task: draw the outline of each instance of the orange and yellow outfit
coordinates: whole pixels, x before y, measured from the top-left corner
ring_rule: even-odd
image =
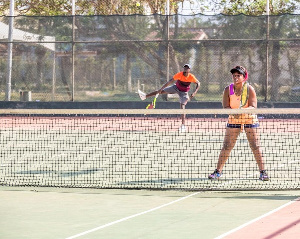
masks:
[[[256,114],[238,114],[236,115],[229,115],[227,127],[236,128],[240,128],[244,126],[246,128],[258,127],[259,126],[257,116]],[[241,96],[237,96],[234,92],[234,84],[230,84],[232,85],[229,85],[229,98],[230,108],[235,109],[236,109],[240,108],[241,100]],[[249,106],[248,101],[248,99],[244,107],[242,108],[246,108]]]

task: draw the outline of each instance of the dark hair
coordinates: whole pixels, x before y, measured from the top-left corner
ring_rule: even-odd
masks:
[[[235,72],[237,72],[241,74],[243,74],[243,75],[245,78],[246,81],[248,78],[248,73],[245,67],[241,66],[237,66],[233,68],[229,71],[233,74]]]

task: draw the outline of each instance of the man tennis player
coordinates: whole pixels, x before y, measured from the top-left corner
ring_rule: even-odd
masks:
[[[208,176],[209,179],[219,179],[222,175],[222,170],[235,144],[240,133],[244,129],[251,149],[253,153],[259,169],[260,175],[259,179],[263,181],[268,181],[269,179],[264,167],[264,163],[261,150],[259,145],[258,132],[259,123],[258,122],[257,115],[253,114],[239,114],[237,115],[229,115],[223,146],[219,155],[217,167],[213,173]],[[253,87],[247,84],[248,74],[247,70],[242,66],[237,66],[231,70],[233,83],[226,87],[223,93],[223,108],[233,109],[242,108],[250,109],[257,108],[257,99],[255,91]],[[242,93],[244,94],[243,89],[247,89],[246,93],[248,97],[245,98],[245,103],[241,104],[243,96]],[[243,87],[244,83],[247,88]]]
[[[193,74],[190,73],[191,68],[190,64],[185,64],[183,67],[183,71],[176,74],[158,90],[147,94],[139,90],[138,91],[141,100],[144,100],[149,97],[154,96],[158,94],[178,94],[180,103],[180,107],[181,109],[185,109],[185,107],[188,101],[193,98],[199,89],[200,87],[200,83]],[[182,121],[182,124],[180,128],[181,132],[186,130],[185,123],[185,115],[184,113],[181,117]],[[191,83],[192,83],[196,84],[196,88],[194,92],[189,96],[188,93],[189,92]],[[174,84],[171,86],[169,85]]]

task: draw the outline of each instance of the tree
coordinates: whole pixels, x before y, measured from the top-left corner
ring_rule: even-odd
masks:
[[[166,14],[166,10],[167,0],[155,0],[157,1],[149,0],[97,0],[93,1],[87,0],[76,0],[76,15],[116,15],[147,14]],[[42,16],[72,15],[72,0],[42,0],[44,1],[36,0],[15,0],[15,4],[16,10],[19,15]],[[9,5],[10,0],[5,0],[0,3],[0,15],[5,15],[8,13]],[[170,14],[175,14],[178,10],[178,4],[183,2],[183,0],[170,0]]]
[[[104,22],[107,35],[112,39],[129,39],[136,40],[127,33],[136,28],[135,22],[125,21],[124,18],[118,18],[117,15],[145,14],[166,14],[166,8],[167,0],[158,0],[154,1],[148,0],[135,1],[129,0],[104,0],[93,1],[87,0],[76,0],[76,15],[116,15],[113,19],[106,18]],[[55,36],[57,40],[72,40],[72,38],[68,38],[66,32],[70,32],[72,24],[71,25],[68,17],[63,21],[52,18],[47,19],[40,16],[70,16],[72,12],[71,5],[72,0],[46,0],[42,1],[36,0],[15,0],[16,14],[30,16],[39,16],[38,19],[22,18],[16,19],[15,23],[33,32],[39,32],[43,31],[50,35]],[[153,68],[160,72],[161,78],[164,82],[166,77],[165,66],[166,62],[163,56],[150,49],[147,53],[143,51],[145,45],[135,42],[128,42],[128,46],[131,52],[137,55]],[[167,34],[168,16],[160,17],[157,15],[155,18],[155,24],[160,31],[160,35],[165,39]],[[178,67],[178,61],[171,45],[169,45],[170,55],[173,59],[171,63],[176,70]],[[176,13],[178,8],[178,3],[183,1],[170,0],[170,13]],[[5,1],[0,7],[0,13],[4,14],[7,13],[9,6],[9,1]],[[80,21],[75,20],[75,24],[78,30],[82,29],[79,25]],[[160,43],[160,48],[163,52],[166,47],[164,43]],[[64,85],[69,89],[67,80],[63,77]],[[128,85],[131,85],[129,74],[128,77]],[[69,64],[64,57],[64,65]],[[55,27],[55,33],[50,31]],[[146,23],[141,23],[142,27]],[[125,72],[130,72],[128,68]],[[112,21],[117,19],[117,21]]]
[[[104,40],[117,39],[124,39],[128,40],[124,54],[129,48],[130,52],[130,57],[138,56],[146,64],[159,73],[162,81],[166,80],[166,62],[163,54],[168,50],[170,57],[170,67],[173,72],[178,71],[180,67],[178,59],[182,60],[182,56],[187,55],[182,52],[178,55],[177,49],[185,43],[176,43],[168,41],[168,28],[170,19],[172,19],[172,33],[176,39],[183,39],[184,33],[178,30],[179,28],[190,27],[190,24],[201,29],[202,26],[214,28],[215,21],[211,23],[207,22],[198,22],[196,17],[191,23],[187,22],[182,26],[178,21],[178,16],[166,16],[166,10],[167,0],[97,0],[93,1],[87,0],[76,0],[76,16],[75,20],[76,34],[85,35],[87,28],[93,29],[94,33],[100,34]],[[72,41],[72,17],[71,0],[46,0],[42,1],[34,0],[15,0],[16,4],[17,14],[29,16],[55,16],[59,15],[64,17],[47,18],[45,17],[31,18],[17,18],[16,24],[18,24],[27,30],[33,32],[45,32],[50,35],[55,36],[58,41]],[[213,0],[214,4],[205,0],[198,0],[201,4],[201,10],[209,9],[229,15],[245,14],[255,16],[260,16],[265,19],[264,15],[266,11],[266,0],[249,1],[243,0]],[[271,15],[293,12],[297,7],[298,0],[270,0],[270,13]],[[222,22],[222,15],[220,15],[219,20],[222,30],[216,33],[216,37],[226,37],[226,34],[234,34],[234,25],[243,24],[244,18],[235,17],[230,21],[227,17],[227,22]],[[270,42],[270,46],[273,56],[271,64],[272,72],[272,79],[275,83],[280,71],[278,64],[279,62],[279,55],[281,47],[280,42]],[[155,31],[160,40],[158,50],[154,50],[146,44],[139,41],[145,39],[151,31]],[[271,18],[270,25],[270,34],[277,34],[289,30],[279,22],[274,22],[275,20]],[[259,32],[262,28],[255,27],[256,21],[248,23],[249,29],[243,32],[246,38],[248,34],[263,34]],[[184,0],[170,0],[170,14],[174,14],[178,13],[178,6]],[[82,15],[101,15],[103,19],[101,23],[88,18],[83,19]],[[3,1],[0,5],[0,13],[5,14],[9,7],[9,1]],[[145,17],[141,17],[131,14],[153,14],[150,20]],[[261,58],[265,62],[264,51],[259,51]],[[118,48],[119,52],[123,50],[115,44],[110,48]],[[222,50],[217,54],[220,54],[219,59],[223,62]],[[272,91],[276,92],[276,85],[273,83]],[[121,17],[118,15],[132,15],[127,18]],[[210,52],[201,52],[204,57]],[[64,44],[70,47],[70,43]],[[64,47],[63,43],[58,45]],[[289,59],[294,59],[291,55]],[[300,25],[295,23],[298,28]],[[261,78],[264,78],[263,72]],[[188,49],[188,45],[184,46]],[[247,54],[251,54],[250,50]]]
[[[236,1],[234,0],[222,0],[217,4],[215,5],[217,9],[223,8],[222,13],[228,15],[232,15],[243,14],[253,16],[259,16],[266,15],[266,0],[259,0],[255,1],[241,0]],[[281,70],[279,65],[280,57],[280,52],[283,44],[279,41],[268,41],[267,43],[270,50],[270,54],[272,56],[269,73],[271,77],[270,86],[270,95],[272,101],[277,101],[279,95],[278,93],[280,85],[279,82],[279,78]],[[269,13],[271,15],[276,15],[289,13],[293,13],[297,8],[298,0],[270,0]],[[284,26],[283,23],[284,18],[280,18],[279,22],[276,18],[271,17],[269,23],[269,36],[275,36],[286,35],[286,32],[290,32],[292,28],[288,28],[291,26]],[[260,58],[265,62],[262,64],[266,65],[266,58],[262,56],[265,52],[260,48],[258,52],[261,56]],[[262,72],[261,78],[262,82],[265,77],[266,73]],[[264,95],[268,88],[262,87],[263,93]],[[296,25],[295,27],[299,28],[300,22]],[[265,86],[264,81],[260,84]]]
[[[266,8],[267,0],[213,0],[214,4],[211,4],[213,11],[218,12],[229,15],[243,14],[248,15],[253,15],[258,16],[266,14]],[[299,0],[270,0],[269,3],[270,3],[269,10],[270,15],[275,15],[289,13],[293,13],[297,8],[298,3],[299,5]],[[203,0],[200,1],[203,2]]]

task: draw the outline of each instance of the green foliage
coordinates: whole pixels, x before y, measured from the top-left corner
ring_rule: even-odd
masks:
[[[267,1],[265,0],[250,0],[252,1],[246,0],[222,0],[220,5],[224,6],[222,13],[224,14],[231,15],[241,14],[258,16],[261,15],[265,15],[266,13],[266,7]],[[295,1],[289,0],[270,0],[269,13],[271,15],[276,15],[280,14],[291,13],[295,10],[297,6]]]
[[[113,0],[115,1],[109,0],[76,0],[76,15],[120,15],[143,14],[166,14],[167,0]],[[211,3],[211,1],[203,0],[199,0],[200,5],[199,10],[204,12],[208,9],[212,9],[212,11],[219,12],[230,15],[240,14],[253,15],[257,16],[266,14],[266,4],[267,0],[216,0]],[[72,15],[72,0],[15,0],[16,15],[43,16]],[[270,0],[270,15],[275,15],[289,13],[293,13],[297,8],[297,3],[299,6],[299,0]],[[178,14],[179,5],[183,3],[184,0],[170,0],[170,14]],[[0,2],[0,15],[7,15],[9,7],[9,0]],[[193,0],[189,1],[193,4]]]
[[[159,0],[155,1],[151,0],[113,0],[115,1],[107,0],[97,0],[93,1],[89,0],[76,0],[76,15],[121,15],[144,14],[166,14],[166,10],[167,0]],[[70,15],[72,14],[72,0],[42,0],[44,1],[36,0],[15,0],[16,15],[39,16],[47,16]],[[170,14],[175,14],[178,10],[178,4],[183,2],[183,0],[170,0]],[[9,0],[0,3],[0,15],[7,15],[9,7]]]
[[[36,0],[17,0],[15,4],[16,6],[17,11],[20,15],[39,16],[47,16],[66,15],[70,15],[71,13],[71,7],[70,0],[42,0],[44,1]]]

